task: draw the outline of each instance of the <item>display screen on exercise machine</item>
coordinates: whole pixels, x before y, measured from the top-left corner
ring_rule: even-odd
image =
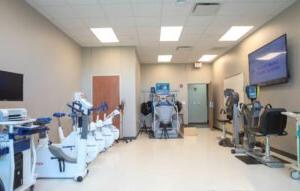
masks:
[[[257,99],[258,93],[258,87],[255,85],[250,85],[246,87],[246,93],[248,98],[252,100],[253,100]]]
[[[157,95],[158,94],[169,94],[170,90],[170,84],[168,83],[156,83],[156,87],[155,87]]]

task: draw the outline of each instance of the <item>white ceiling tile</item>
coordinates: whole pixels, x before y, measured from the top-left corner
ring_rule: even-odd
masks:
[[[110,23],[107,19],[103,18],[87,18],[82,20],[84,21],[84,22],[88,27],[93,28],[100,28],[111,27],[111,25]]]
[[[86,27],[86,25],[83,20],[79,19],[54,19],[51,21],[60,26],[63,26],[65,28],[70,28],[68,29],[77,28],[82,28]]]
[[[50,15],[51,18],[65,19],[74,18],[78,18],[78,15],[70,6],[66,5],[58,6],[54,6],[50,5],[52,6],[45,6],[41,7],[46,11],[46,13]]]
[[[197,60],[201,54],[208,53],[213,53],[220,54],[236,45],[239,42],[218,42],[219,38],[233,25],[251,25],[256,26],[250,33],[261,26],[297,0],[213,0],[221,3],[221,7],[217,15],[213,16],[191,16],[191,12],[195,2],[209,2],[206,0],[187,0],[182,4],[176,3],[176,0],[26,0],[29,4],[52,22],[59,28],[82,46],[94,47],[113,46],[136,46],[139,57],[142,63],[157,63],[157,55],[160,53],[172,53],[174,56],[172,60],[173,63],[191,63]],[[120,40],[120,43],[107,45],[100,42],[93,34],[90,30],[90,27],[112,27]],[[171,26],[183,25],[183,31],[178,42],[159,42],[160,28],[163,25]],[[191,52],[175,52],[176,46],[193,46]]]
[[[135,17],[135,23],[137,27],[151,27],[156,26],[154,27],[161,26],[161,22],[159,17]]]
[[[128,35],[135,36],[136,38],[137,34],[137,31],[135,27],[126,27],[120,26],[117,26],[113,27],[114,30],[117,35]]]
[[[183,26],[186,20],[186,17],[174,16],[163,16],[161,19],[161,25],[164,26]]]
[[[218,14],[219,15],[223,16],[224,15],[234,15],[239,16],[246,15],[260,15],[273,12],[274,7],[274,3],[269,2],[261,2],[257,3],[251,2],[232,2],[228,3],[224,3],[221,7]]]
[[[67,0],[35,0],[35,2],[41,5],[66,5],[68,4]]]
[[[97,4],[100,2],[97,0],[68,0],[66,1],[70,4],[88,5],[86,4]]]
[[[160,17],[161,13],[161,4],[157,3],[137,3],[132,5],[133,9],[134,16],[139,17]]]
[[[132,1],[130,0],[97,0],[102,4],[114,4],[125,3],[129,3]]]
[[[169,2],[164,2],[163,5],[162,12],[162,16],[183,16],[185,17],[189,15],[192,11],[193,3],[189,3],[179,4],[175,1],[171,3]]]
[[[102,7],[97,5],[72,5],[72,7],[73,11],[77,13],[78,17],[83,18],[105,18],[106,16]]]
[[[205,27],[209,25],[214,21],[215,17],[216,16],[189,16],[186,20],[185,25],[188,26],[198,26]]]
[[[108,19],[110,24],[111,24],[112,27],[135,27],[136,25],[135,26],[135,21],[134,17],[113,17],[115,18],[110,18]]]
[[[130,4],[121,3],[119,4],[103,4],[103,7],[107,16],[111,17],[109,18],[122,17],[131,17],[133,16],[133,12]]]

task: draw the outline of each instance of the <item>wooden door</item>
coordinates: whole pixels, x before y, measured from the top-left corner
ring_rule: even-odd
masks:
[[[108,114],[114,110],[120,103],[120,95],[119,90],[120,92],[119,81],[119,76],[93,76],[93,106],[97,106],[105,101],[108,105],[108,110],[106,113]],[[114,125],[118,128],[120,128],[120,121],[118,116],[114,120]],[[103,114],[101,114],[101,118],[103,119]]]

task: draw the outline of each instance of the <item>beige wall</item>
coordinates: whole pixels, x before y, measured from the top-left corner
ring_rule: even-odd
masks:
[[[223,86],[224,78],[243,71],[245,75],[245,86],[248,82],[249,77],[248,70],[248,62],[247,55],[258,48],[278,37],[281,35],[286,33],[288,38],[289,60],[289,65],[291,77],[290,82],[287,84],[278,85],[267,87],[262,87],[259,99],[263,104],[271,103],[275,107],[283,107],[291,111],[300,111],[300,103],[299,99],[300,93],[300,76],[298,73],[300,70],[300,53],[300,3],[299,1],[293,5],[253,34],[236,47],[216,61],[213,65],[213,79],[214,89],[215,115],[222,105],[223,101]],[[295,123],[289,120],[287,129],[289,134],[287,137],[272,138],[272,146],[279,149],[295,154],[296,152]]]
[[[154,86],[157,82],[166,82],[170,83],[171,90],[178,90],[178,98],[183,104],[184,123],[188,122],[187,96],[187,84],[192,83],[210,83],[212,79],[211,80],[212,75],[211,73],[212,67],[208,64],[204,64],[201,69],[194,69],[192,64],[145,64],[141,66],[141,88],[142,92],[149,91],[150,87]],[[141,102],[147,101],[149,96],[148,93],[142,93],[141,98]],[[180,84],[182,84],[184,88],[180,88]]]
[[[137,101],[139,64],[134,47],[109,47],[105,48],[82,48],[82,61],[83,65],[82,76],[82,89],[87,95],[88,99],[92,100],[92,76],[97,76],[120,75],[120,95],[121,101],[125,101],[125,109],[123,125],[123,136],[128,137],[132,137],[136,136],[137,132],[138,122],[137,113],[140,111],[137,111]]]
[[[0,108],[13,107],[26,107],[31,117],[51,116],[53,112],[62,110],[66,111],[66,102],[70,100],[74,91],[79,89],[80,85],[81,53],[80,47],[66,36],[66,35],[53,26],[51,23],[32,8],[24,1],[15,0],[0,0],[0,70],[20,73],[24,74],[24,102],[0,102]],[[56,142],[56,128],[52,124],[51,137]]]

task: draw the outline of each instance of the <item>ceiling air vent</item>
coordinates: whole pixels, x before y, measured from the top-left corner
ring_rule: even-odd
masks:
[[[220,8],[220,3],[196,3],[192,11],[192,15],[195,16],[212,16],[217,15],[218,12]]]
[[[192,46],[178,46],[177,48],[176,46],[176,51],[179,52],[188,52],[192,50]]]

